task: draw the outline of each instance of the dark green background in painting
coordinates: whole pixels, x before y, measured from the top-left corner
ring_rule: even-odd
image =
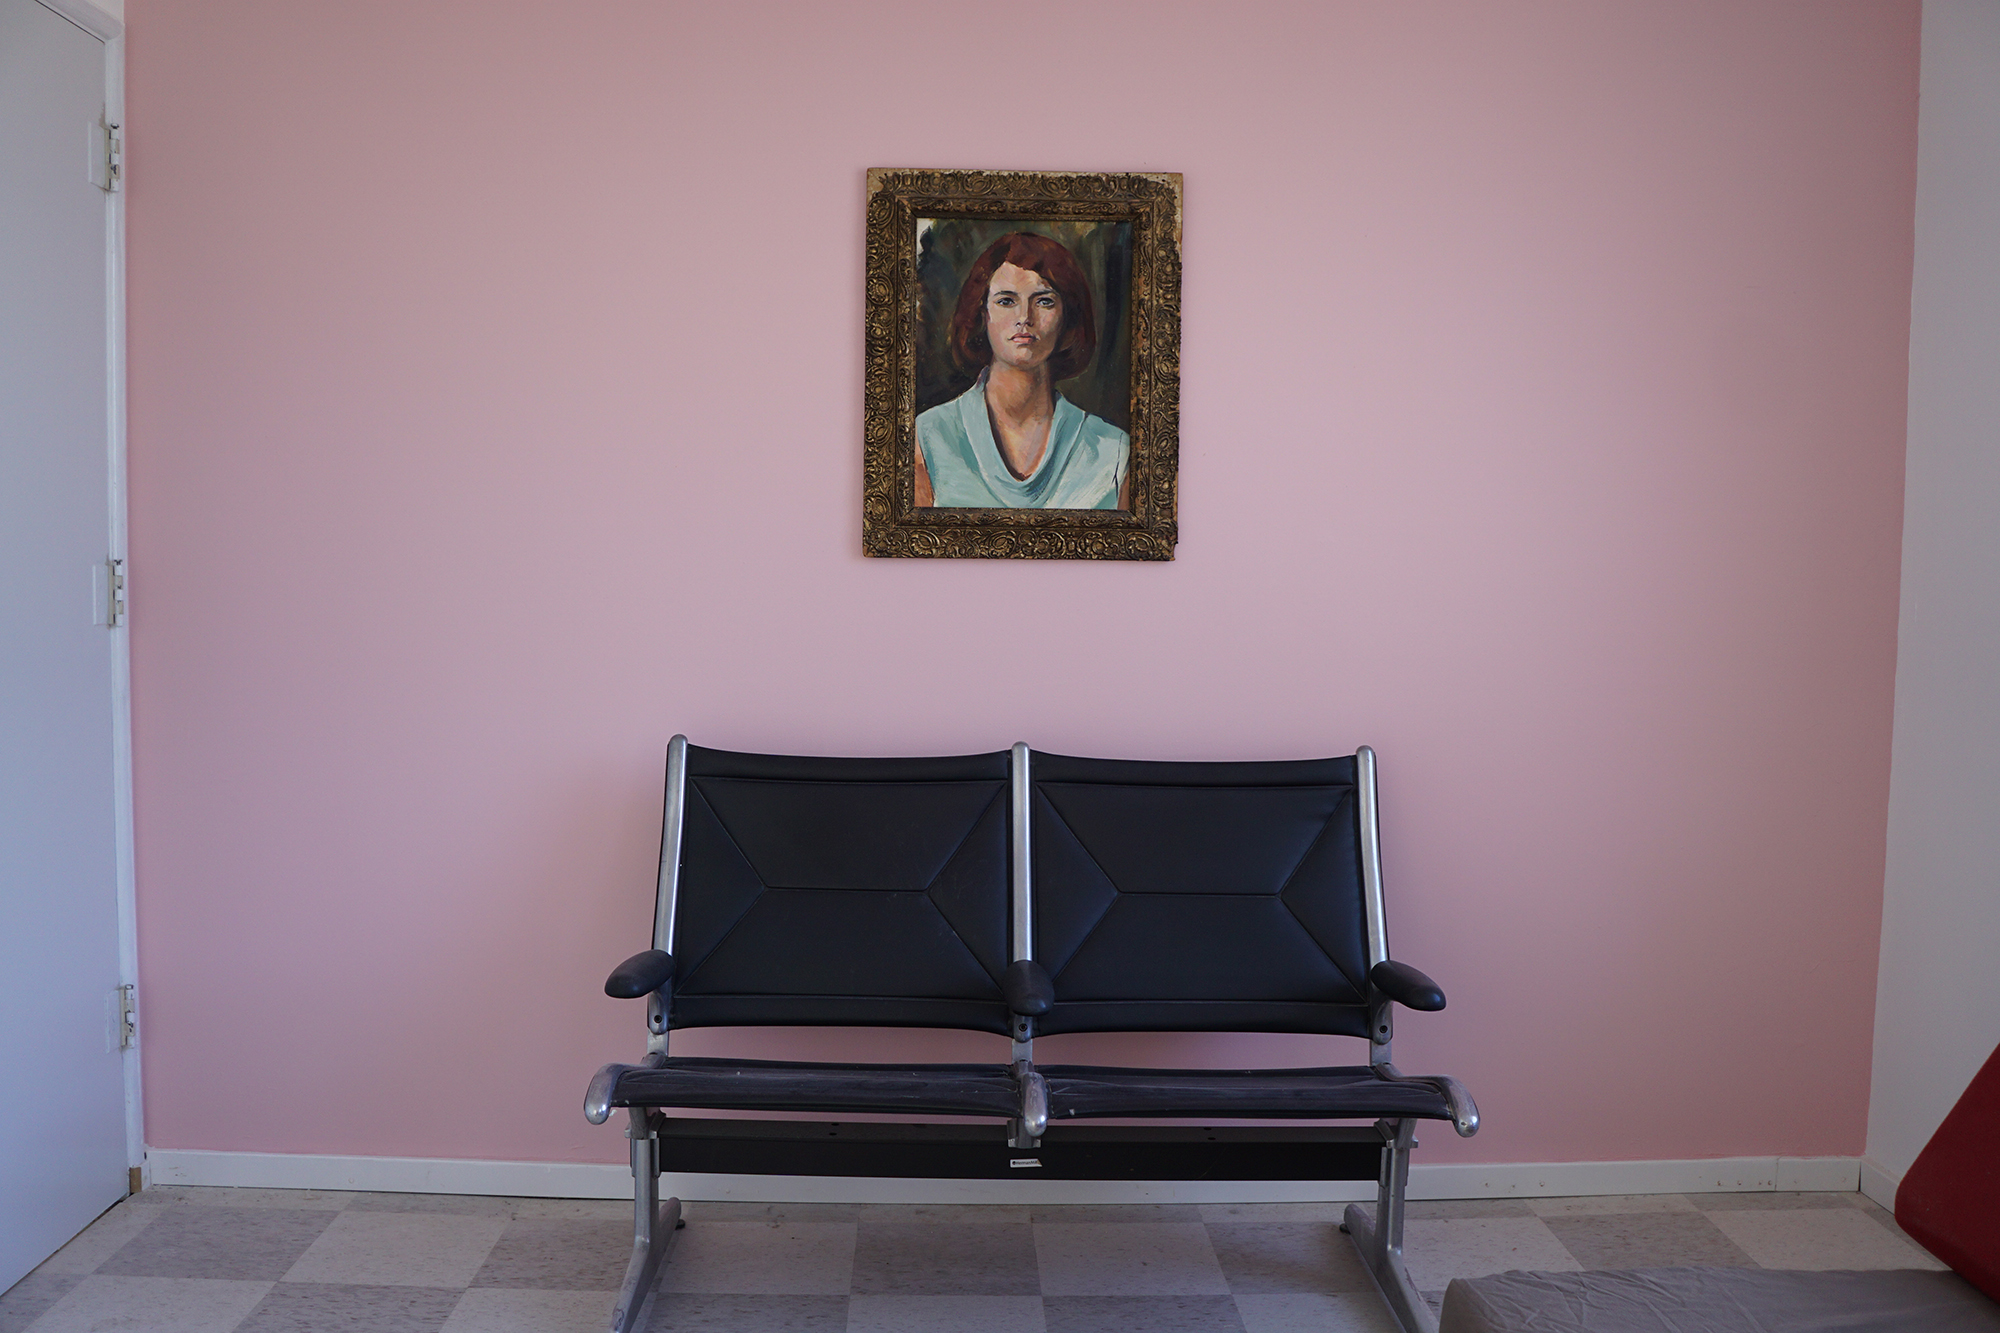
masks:
[[[978,374],[961,372],[952,363],[948,346],[950,322],[965,274],[989,244],[1011,231],[1033,232],[1063,243],[1079,261],[1096,304],[1097,347],[1090,365],[1057,387],[1074,405],[1129,431],[1131,356],[1129,306],[1131,275],[1131,223],[1078,221],[938,219],[924,234],[917,259],[919,314],[916,355],[916,409],[919,413],[964,393]]]

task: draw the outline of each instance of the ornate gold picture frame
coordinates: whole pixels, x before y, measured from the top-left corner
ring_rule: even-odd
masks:
[[[864,551],[873,556],[1171,560],[1176,540],[1182,180],[1170,173],[1042,173],[875,169],[868,172],[864,505]]]

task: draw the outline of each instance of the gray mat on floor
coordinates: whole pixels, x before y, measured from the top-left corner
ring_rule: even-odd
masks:
[[[1737,1268],[1693,1267],[1591,1272],[1514,1272],[1450,1282],[1443,1305],[1439,1333],[1832,1333],[2000,1333],[2000,1307],[1953,1273],[1913,1270],[1795,1272]]]

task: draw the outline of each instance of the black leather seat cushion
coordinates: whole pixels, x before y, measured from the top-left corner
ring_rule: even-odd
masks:
[[[1047,1080],[1050,1121],[1084,1117],[1143,1117],[1152,1116],[1242,1118],[1354,1119],[1386,1117],[1452,1118],[1447,1098],[1431,1084],[1382,1080],[1369,1067],[1227,1070],[1160,1070],[1051,1064],[1036,1069]]]
[[[612,1105],[798,1112],[967,1115],[1008,1117],[1016,1114],[1020,1100],[1012,1076],[1005,1066],[969,1064],[887,1066],[863,1064],[829,1064],[676,1057],[660,1069],[629,1068],[615,1082]]]
[[[1127,1031],[1312,1032],[1362,1037],[1368,1035],[1369,968],[1355,759],[1221,763],[1095,760],[1036,752],[1031,756],[1036,958],[1052,978],[1055,1004],[1036,1024],[1036,1034]]]
[[[676,1028],[746,1025],[916,1026],[1006,1033],[1011,1025],[999,984],[1009,958],[1008,752],[942,758],[842,759],[757,755],[688,746],[677,913],[671,949],[677,967],[669,1022]]]

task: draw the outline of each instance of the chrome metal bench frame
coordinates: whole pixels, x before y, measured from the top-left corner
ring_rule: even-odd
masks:
[[[1438,1320],[1408,1274],[1403,1255],[1405,1203],[1416,1119],[1377,1120],[1382,1145],[1374,1215],[1358,1204],[1348,1206],[1340,1230],[1348,1234],[1385,1303],[1405,1333],[1436,1333]],[[634,1249],[613,1312],[610,1333],[632,1333],[682,1222],[680,1200],[660,1197],[662,1113],[653,1107],[628,1107],[631,1169],[634,1179]],[[1030,746],[1019,742],[1012,747],[1010,832],[1011,960],[1033,962],[1033,905]],[[687,739],[676,735],[669,745],[667,792],[653,936],[653,948],[672,954],[679,894],[687,776]],[[1374,752],[1364,745],[1355,754],[1368,967],[1389,961],[1382,891],[1377,781]],[[1007,1123],[1007,1142],[1016,1149],[1036,1149],[1048,1127],[1047,1088],[1033,1064],[1033,1018],[1014,1017],[1010,1063],[1021,1094],[1020,1114]],[[1479,1111],[1463,1085],[1448,1076],[1403,1076],[1391,1062],[1392,1001],[1383,996],[1369,1014],[1370,1065],[1386,1080],[1428,1083],[1448,1100],[1456,1133],[1468,1138],[1479,1129]],[[666,1061],[670,1027],[668,1008],[657,990],[647,997],[647,1052],[636,1067],[661,1067]],[[633,1065],[609,1064],[592,1078],[586,1094],[586,1117],[594,1125],[608,1120],[618,1076]]]

